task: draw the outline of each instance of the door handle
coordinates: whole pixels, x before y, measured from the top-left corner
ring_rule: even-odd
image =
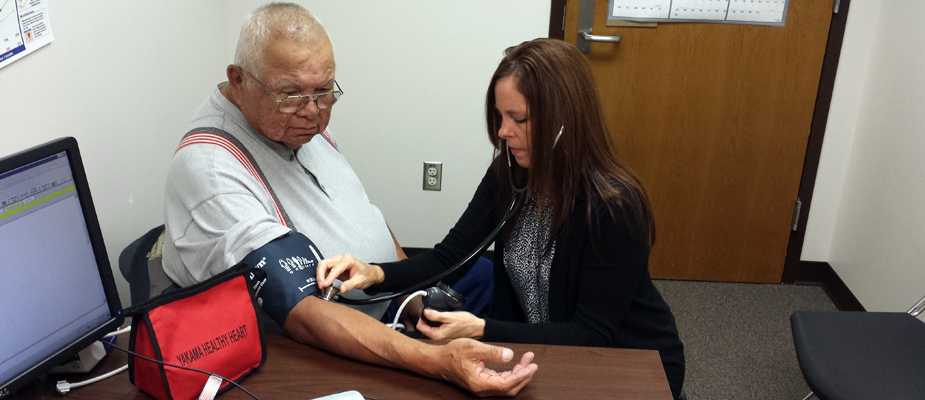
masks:
[[[594,17],[595,4],[595,0],[581,0],[580,4],[579,19],[578,24],[576,45],[581,52],[586,53],[590,52],[590,42],[615,43],[619,43],[622,37],[618,35],[609,36],[592,34],[592,29]]]
[[[587,41],[593,42],[612,43],[617,43],[621,41],[621,36],[617,35],[610,36],[604,35],[594,35],[589,32],[583,31],[579,34]]]

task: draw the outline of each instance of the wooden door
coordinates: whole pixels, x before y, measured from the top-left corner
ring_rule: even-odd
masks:
[[[749,282],[781,282],[795,200],[797,196],[833,5],[829,0],[791,0],[785,27],[722,24],[660,23],[655,27],[606,27],[607,0],[596,0],[593,34],[623,36],[619,44],[593,43],[587,57],[591,63],[609,127],[614,136],[619,156],[640,176],[651,197],[657,225],[657,240],[649,263],[654,277],[680,279]],[[565,40],[575,43],[580,0],[567,0],[565,9]]]

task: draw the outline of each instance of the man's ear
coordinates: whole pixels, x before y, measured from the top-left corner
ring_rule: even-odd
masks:
[[[233,86],[240,86],[243,82],[243,74],[241,68],[233,64],[231,64],[226,67],[226,76],[229,83]]]

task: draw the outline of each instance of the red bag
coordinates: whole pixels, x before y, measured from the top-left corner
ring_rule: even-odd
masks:
[[[171,364],[207,371],[235,381],[240,380],[263,365],[266,358],[265,344],[257,315],[254,293],[245,276],[247,269],[236,267],[199,284],[159,296],[142,305],[126,310],[126,314],[133,316],[130,344],[131,350],[146,357]],[[140,390],[157,399],[197,399],[209,376],[205,374],[153,362],[130,354],[129,361],[129,378]],[[230,382],[222,381],[220,392],[231,388]]]

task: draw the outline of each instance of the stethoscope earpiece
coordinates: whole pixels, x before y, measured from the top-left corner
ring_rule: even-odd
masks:
[[[562,135],[564,131],[564,126],[563,124],[560,128],[560,129],[554,139],[554,142],[552,148],[555,149],[556,145],[557,147],[558,142]]]

